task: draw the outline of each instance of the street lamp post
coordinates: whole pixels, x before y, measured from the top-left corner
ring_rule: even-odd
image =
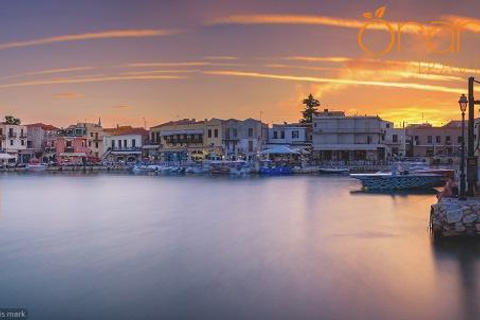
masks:
[[[458,102],[459,104],[462,117],[461,127],[462,127],[461,153],[460,172],[460,189],[459,200],[465,200],[465,176],[466,178],[465,171],[465,113],[467,108],[468,102],[468,98],[463,93]]]

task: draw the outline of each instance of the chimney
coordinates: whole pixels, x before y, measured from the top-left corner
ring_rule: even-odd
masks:
[[[324,113],[328,113],[328,109],[324,109]]]

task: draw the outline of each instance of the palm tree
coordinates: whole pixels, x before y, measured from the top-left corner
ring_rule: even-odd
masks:
[[[10,125],[19,125],[21,124],[21,120],[10,115],[6,115],[8,116],[5,116],[5,124]]]
[[[320,102],[316,99],[314,98],[312,94],[310,94],[307,98],[302,101],[303,105],[305,105],[305,109],[302,112],[303,118],[299,121],[302,123],[312,123],[313,121],[313,116],[317,113],[318,109],[316,108],[320,106]]]

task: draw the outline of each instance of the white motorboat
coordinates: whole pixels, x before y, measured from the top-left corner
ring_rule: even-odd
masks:
[[[349,172],[350,170],[349,168],[343,167],[322,167],[317,170],[321,173],[328,174],[345,174]]]

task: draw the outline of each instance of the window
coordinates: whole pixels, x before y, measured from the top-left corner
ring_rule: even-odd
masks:
[[[122,141],[120,140],[118,140],[118,148],[122,148]]]
[[[393,134],[392,137],[393,144],[394,143],[398,143],[398,135],[397,134]]]
[[[278,133],[279,132],[275,131],[273,133],[273,139],[278,139]]]
[[[90,147],[91,147],[92,144],[90,140],[88,143],[89,148]]]
[[[233,136],[235,139],[238,135],[238,131],[235,127],[233,130]]]
[[[134,139],[132,139],[132,148],[135,148],[136,146],[136,140]]]
[[[281,131],[281,139],[285,139],[285,131]]]
[[[115,140],[111,140],[111,148],[114,149],[115,147]]]
[[[459,143],[463,142],[462,141],[462,136],[458,136],[457,141]]]
[[[99,148],[99,144],[97,141],[95,144],[95,148],[98,149]]]
[[[253,151],[253,141],[248,141],[248,150],[251,154]]]
[[[93,137],[93,132],[91,132],[90,135],[90,137]]]
[[[291,135],[292,139],[298,139],[299,137],[299,132],[297,129],[296,131],[292,131]]]
[[[219,133],[218,129],[214,129],[214,137],[217,138],[218,138]]]
[[[253,137],[253,128],[248,128],[248,137]]]
[[[441,136],[436,136],[436,143],[441,143]]]
[[[446,136],[446,143],[450,143],[451,141],[451,137],[450,136]]]
[[[208,138],[211,138],[212,137],[212,133],[211,129],[208,129]]]
[[[14,144],[14,140],[10,140],[10,146],[13,146]]]
[[[433,141],[433,140],[432,136],[428,135],[430,136],[427,136],[427,143],[431,144]]]
[[[21,145],[24,146],[25,145],[25,141],[23,140],[21,140]]]

